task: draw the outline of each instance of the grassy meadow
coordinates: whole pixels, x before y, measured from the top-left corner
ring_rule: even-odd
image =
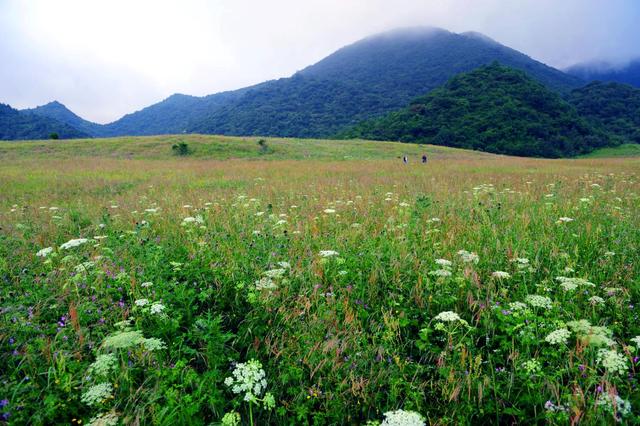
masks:
[[[10,142],[0,144],[0,423],[15,424],[375,425],[462,424],[639,424],[640,394],[637,374],[640,367],[640,157],[545,160],[498,156],[440,147],[378,142],[269,139],[263,149],[255,139],[189,135],[95,140]],[[172,154],[171,144],[186,141],[193,154],[181,158]],[[430,157],[426,166],[418,160],[424,152]],[[409,154],[407,166],[398,158]]]

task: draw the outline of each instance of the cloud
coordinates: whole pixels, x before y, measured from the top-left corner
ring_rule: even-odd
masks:
[[[640,38],[640,3],[630,0],[564,0],[560,2],[548,0],[510,1],[486,0],[305,0],[211,0],[139,0],[135,1],[61,0],[3,0],[0,4],[0,99],[20,108],[33,106],[57,99],[84,117],[105,123],[177,92],[200,95],[238,88],[270,79],[288,76],[345,45],[373,33],[401,26],[432,25],[458,32],[476,30],[553,66],[564,67],[576,62],[600,59],[619,63],[640,54],[637,42]]]

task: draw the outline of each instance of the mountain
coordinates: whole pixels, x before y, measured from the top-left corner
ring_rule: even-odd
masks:
[[[396,30],[372,36],[345,47],[288,78],[269,81],[243,89],[200,97],[177,94],[107,125],[100,125],[83,120],[57,102],[33,109],[34,113],[54,118],[94,136],[145,135],[193,132],[215,134],[305,137],[328,137],[366,119],[380,116],[404,106],[412,99],[426,93],[444,83],[455,74],[497,61],[523,71],[550,88],[565,93],[584,84],[581,80],[538,62],[479,33],[453,33],[442,29],[421,27]]]
[[[575,106],[580,114],[601,128],[621,138],[623,142],[631,142],[640,143],[640,89],[626,84],[611,82],[607,83],[599,82],[592,82],[586,86],[572,91],[568,98],[569,102]]]
[[[575,108],[560,96],[521,71],[494,63],[454,77],[443,86],[422,97],[415,99],[408,107],[378,119],[367,121],[344,133],[344,137],[426,143],[486,151],[494,153],[524,156],[551,157],[571,156],[591,151],[595,148],[613,143],[609,135],[594,127],[579,115]]]
[[[317,63],[287,78],[265,83],[259,87],[249,90],[242,96],[207,115],[204,120],[192,124],[188,130],[193,132],[247,135],[316,137],[329,136],[365,118],[379,116],[407,104],[410,100],[435,88],[457,73],[470,70],[497,60],[505,64],[524,71],[550,88],[566,93],[583,84],[581,80],[538,62],[521,53],[500,44],[478,33],[457,34],[435,28],[411,28],[388,32],[370,37],[343,48]]]
[[[16,110],[8,105],[0,104],[0,140],[20,140],[43,139],[49,139],[51,134],[56,133],[60,138],[64,139],[88,137],[89,135],[78,130],[66,124],[51,118],[38,115],[28,112]]]
[[[65,106],[57,101],[54,101],[47,104],[30,109],[21,110],[24,112],[31,113],[39,116],[53,119],[59,122],[64,123],[76,129],[84,134],[94,136],[99,136],[100,134],[101,125],[83,119],[71,111]]]
[[[567,73],[575,76],[587,81],[610,81],[629,84],[634,86],[640,88],[640,58],[628,62],[625,66],[615,66],[605,62],[577,64],[565,70]]]

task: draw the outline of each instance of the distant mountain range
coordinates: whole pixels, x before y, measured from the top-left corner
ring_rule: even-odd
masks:
[[[365,122],[344,133],[345,137],[425,143],[486,151],[494,153],[524,156],[551,157],[571,156],[588,152],[595,148],[612,144],[610,135],[580,116],[576,108],[556,93],[530,77],[524,72],[500,65],[496,62],[453,77],[442,87],[434,90],[425,96],[416,99],[406,108],[383,117]]]
[[[640,57],[622,66],[616,66],[605,62],[577,64],[565,70],[567,73],[587,81],[615,82],[628,84],[640,88]]]
[[[500,91],[484,84],[484,89],[497,97],[496,103],[516,107],[513,112],[529,117],[530,123],[517,122],[500,129],[501,136],[512,148],[488,140],[483,126],[472,141],[453,135],[453,139],[440,138],[432,125],[426,131],[429,135],[409,136],[403,131],[383,133],[387,138],[469,146],[494,152],[549,156],[570,155],[588,150],[602,143],[616,144],[622,141],[637,141],[637,117],[634,87],[610,85],[583,85],[594,77],[633,81],[640,62],[634,62],[624,69],[604,71],[604,67],[575,66],[564,72],[548,66],[478,33],[470,32],[459,34],[436,28],[422,27],[400,29],[371,36],[343,48],[288,78],[269,81],[242,89],[198,97],[178,94],[103,126],[83,119],[56,101],[32,109],[17,111],[6,107],[0,120],[0,139],[26,139],[45,138],[55,131],[61,138],[197,133],[255,136],[305,137],[330,137],[338,134],[354,136],[359,128],[363,136],[382,135],[371,123],[390,123],[388,114],[397,111],[405,118],[420,104],[426,112],[445,101],[427,96],[432,91],[455,78],[433,94],[463,103],[464,92],[452,90],[452,84],[465,82],[477,75],[472,73],[459,78],[454,76],[479,69]],[[509,120],[509,109],[487,104],[495,120]],[[440,130],[450,129],[458,117],[437,116]],[[510,86],[511,93],[500,78],[511,80],[515,75],[529,79]],[[523,88],[541,96],[532,104],[526,104]],[[526,138],[532,149],[523,148],[520,136],[535,133],[534,139]],[[565,126],[551,118],[549,110],[563,117]],[[460,114],[456,108],[440,108],[439,113]],[[536,109],[535,102],[544,102],[548,111]],[[481,68],[498,62],[501,73],[492,68]],[[536,121],[552,127],[545,132]],[[468,97],[481,95],[469,89]],[[469,123],[459,122],[462,131]],[[370,125],[368,134],[362,129]]]
[[[306,68],[290,77],[266,82],[239,90],[198,97],[177,94],[107,125],[99,125],[82,119],[56,101],[27,111],[57,120],[92,136],[145,135],[191,132],[242,135],[313,137],[326,137],[366,119],[384,114],[407,104],[410,100],[427,92],[442,84],[455,74],[495,61],[522,70],[549,87],[564,93],[583,84],[580,79],[543,64],[478,33],[458,34],[436,28],[407,28],[371,36],[341,49],[317,63]]]

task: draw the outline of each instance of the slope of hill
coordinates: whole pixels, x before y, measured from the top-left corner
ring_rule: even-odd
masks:
[[[80,117],[71,111],[64,105],[57,101],[53,101],[47,104],[30,109],[21,110],[24,112],[31,113],[43,117],[51,118],[60,122],[68,125],[87,135],[95,136],[99,136],[103,127],[99,124],[88,121]]]
[[[407,108],[378,119],[365,122],[346,132],[343,136],[425,143],[481,150],[495,153],[525,156],[554,157],[571,156],[591,151],[596,147],[612,144],[610,136],[595,128],[577,114],[576,109],[558,95],[532,79],[523,72],[494,63],[454,77],[443,86],[412,102]]]
[[[629,84],[640,88],[640,58],[634,60],[623,66],[617,66],[607,63],[587,63],[575,65],[565,70],[567,73],[587,81],[591,81],[595,80],[602,81],[610,81]]]
[[[476,33],[457,34],[434,28],[414,28],[394,31],[370,37],[344,48],[289,78],[266,83],[210,114],[199,123],[194,123],[188,130],[204,133],[324,137],[366,118],[378,116],[403,106],[412,99],[433,89],[454,75],[497,60],[526,72],[551,88],[566,92],[582,84],[580,80],[536,61],[523,54]]]
[[[56,133],[60,137],[65,139],[86,137],[90,136],[66,124],[51,118],[17,110],[5,104],[0,104],[0,140],[48,139],[52,133]]]
[[[606,83],[598,82],[593,82],[583,87],[572,91],[568,99],[577,109],[580,114],[596,125],[621,138],[626,142],[640,143],[640,89],[624,84],[613,82]]]

